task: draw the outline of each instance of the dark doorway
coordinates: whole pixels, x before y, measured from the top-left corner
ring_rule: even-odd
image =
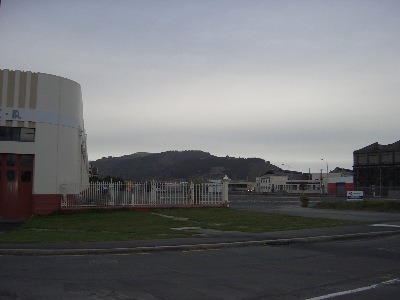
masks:
[[[11,219],[26,218],[32,216],[32,198],[33,176],[33,168],[34,156],[25,154],[0,154],[0,217],[7,219]]]

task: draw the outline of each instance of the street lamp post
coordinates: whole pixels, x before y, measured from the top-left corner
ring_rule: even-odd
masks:
[[[326,161],[322,158],[321,160],[325,162],[326,164],[326,193],[328,193],[328,162]]]
[[[323,180],[322,179],[322,169],[318,169],[320,170],[320,190],[321,196],[323,194],[322,185]]]

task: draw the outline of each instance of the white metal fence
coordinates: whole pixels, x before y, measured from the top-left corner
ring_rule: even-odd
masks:
[[[170,207],[183,206],[200,206],[227,205],[228,201],[228,182],[224,179],[222,183],[204,183],[200,184],[188,183],[165,183],[152,181],[141,183],[99,182],[86,185],[78,184],[66,184],[62,185],[61,190],[62,195],[61,204],[62,208],[84,207],[127,206],[166,206]]]

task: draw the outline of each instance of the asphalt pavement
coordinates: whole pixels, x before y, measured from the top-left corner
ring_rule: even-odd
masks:
[[[297,197],[255,197],[236,195],[231,195],[230,198],[232,198],[230,205],[232,208],[245,210],[260,211],[283,214],[299,216],[346,220],[365,222],[391,222],[400,221],[400,213],[396,212],[384,212],[366,211],[344,210],[323,209],[305,208],[299,206],[299,202]],[[319,202],[321,202],[321,198],[317,197],[311,198],[310,201],[310,207]],[[333,198],[328,198],[329,200]]]
[[[179,230],[188,230],[198,233],[196,237],[168,239],[121,241],[66,243],[42,244],[14,244],[0,243],[0,255],[73,255],[96,254],[118,254],[141,253],[160,251],[172,251],[195,250],[250,246],[275,245],[285,245],[295,243],[301,243],[337,241],[356,239],[363,239],[386,236],[400,235],[400,213],[391,213],[321,210],[317,209],[300,207],[296,201],[288,200],[287,203],[271,201],[251,201],[239,200],[234,198],[231,203],[231,207],[239,209],[245,209],[311,217],[357,220],[369,223],[360,225],[309,229],[258,233],[232,232],[195,228],[183,228]],[[21,225],[21,220],[0,220],[0,234],[6,230],[11,230]]]

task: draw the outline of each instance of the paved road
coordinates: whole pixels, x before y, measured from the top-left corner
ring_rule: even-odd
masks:
[[[400,222],[400,213],[363,212],[361,211],[345,211],[325,210],[299,207],[298,197],[276,197],[244,194],[242,195],[230,195],[230,207],[239,209],[277,213],[310,217],[314,217],[351,220],[371,222]],[[338,199],[336,198],[316,197],[311,199],[310,206],[319,201],[325,201],[328,199]]]
[[[0,299],[152,299],[202,299],[308,299],[316,297],[326,299],[327,295],[347,293],[335,299],[378,299],[397,299],[400,292],[400,237],[384,238],[336,243],[319,243],[221,249],[202,251],[184,251],[158,252],[124,255],[37,256],[0,256]],[[355,292],[361,288],[363,292]]]
[[[175,245],[200,242],[214,243],[223,242],[234,242],[251,239],[262,240],[279,240],[284,242],[255,247],[206,247],[200,251],[193,251],[196,247],[185,249],[177,248],[173,251],[115,252],[125,255],[90,255],[78,251],[79,255],[40,256],[33,252],[37,256],[24,256],[8,255],[0,256],[0,299],[313,299],[327,299],[332,296],[338,299],[377,299],[397,299],[400,292],[400,235],[369,239],[328,242],[297,243],[285,242],[287,238],[294,240],[310,237],[367,233],[371,231],[385,232],[399,228],[400,222],[399,214],[333,212],[335,217],[366,220],[379,223],[377,228],[366,225],[348,227],[254,234],[237,233],[205,232],[204,237],[180,240],[114,242],[102,243],[83,243],[71,245],[18,245],[28,253],[33,249],[54,251],[69,247],[83,250],[89,247],[101,249],[108,248],[121,250],[149,245],[151,249],[159,249],[161,245]],[[231,197],[231,206],[236,208],[325,217],[332,216],[330,211],[300,208],[295,199],[246,199],[242,197]],[[5,251],[16,246],[2,244],[1,248]]]

